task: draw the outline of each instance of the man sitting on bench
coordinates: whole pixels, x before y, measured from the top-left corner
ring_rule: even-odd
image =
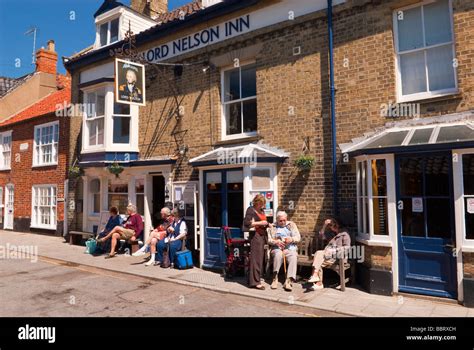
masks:
[[[341,257],[340,263],[343,263],[347,250],[350,249],[351,243],[350,235],[345,231],[341,230],[339,224],[336,220],[331,218],[326,220],[319,234],[320,238],[323,238],[329,242],[323,250],[320,250],[315,253],[313,263],[313,272],[311,278],[307,281],[315,284],[309,289],[314,290],[323,289],[323,268],[332,266],[336,262],[338,257]]]
[[[126,240],[135,241],[139,236],[143,230],[143,221],[140,215],[135,211],[137,210],[135,205],[131,204],[127,206],[127,211],[128,217],[123,226],[117,226],[112,229],[109,234],[102,238],[97,241],[99,243],[105,242],[109,239],[111,239],[111,249],[109,254],[105,258],[107,259],[115,257],[117,253],[115,252],[117,241],[121,239]]]

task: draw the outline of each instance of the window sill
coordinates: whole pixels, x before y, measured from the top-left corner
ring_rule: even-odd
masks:
[[[0,172],[3,171],[11,171],[11,168],[0,168]]]
[[[52,166],[56,166],[58,165],[57,161],[56,163],[39,164],[34,164],[33,163],[32,168],[49,167]]]
[[[101,146],[100,148],[89,148],[83,149],[81,150],[81,154],[98,153],[104,152],[106,151],[105,147]]]
[[[461,249],[461,252],[470,253],[474,253],[474,245],[467,245],[469,246],[463,245]]]
[[[462,96],[460,94],[458,89],[454,89],[456,90],[451,90],[443,93],[435,94],[417,94],[412,96],[400,97],[397,99],[397,103],[401,103],[418,102],[421,104],[439,100],[444,100],[456,98],[461,98]]]
[[[34,225],[30,225],[30,228],[37,229],[54,230],[58,229],[57,228],[56,226],[50,226]]]
[[[216,141],[214,145],[218,146],[223,145],[236,144],[244,142],[250,142],[259,141],[262,137],[257,134],[254,135],[246,136],[239,135],[238,137],[234,138],[225,138],[220,141]]]
[[[356,241],[360,243],[362,243],[369,246],[377,246],[392,247],[392,242],[388,240],[369,239],[359,238],[361,237],[356,237]]]

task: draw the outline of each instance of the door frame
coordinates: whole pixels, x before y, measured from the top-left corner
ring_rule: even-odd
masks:
[[[13,230],[14,224],[14,198],[15,188],[14,184],[10,183],[5,184],[5,189],[4,214],[4,229],[8,229]],[[12,213],[11,212],[12,217],[11,226],[7,226],[7,222],[8,208],[7,209],[8,200],[10,192],[10,188],[14,189],[13,190],[13,194]]]
[[[431,151],[416,153],[401,153],[395,154],[395,192],[396,196],[395,198],[397,207],[396,214],[396,223],[397,227],[396,236],[398,241],[396,254],[398,263],[398,291],[403,292],[440,297],[446,297],[452,299],[459,299],[459,277],[458,279],[459,270],[458,257],[454,258],[453,266],[455,279],[455,284],[453,287],[454,295],[446,291],[425,291],[417,290],[416,287],[408,287],[402,286],[400,282],[402,278],[401,274],[403,261],[402,261],[403,255],[401,251],[403,248],[403,242],[401,232],[401,210],[398,209],[398,203],[400,199],[400,179],[399,168],[400,158],[413,157],[421,157],[423,158],[431,156],[447,155],[452,161],[452,154],[451,150],[433,152]],[[455,246],[457,253],[459,250],[458,240],[457,238],[455,198],[454,177],[454,165],[450,161],[450,170],[448,174],[449,180],[450,202],[450,209],[452,214],[450,226],[452,235],[451,236],[452,242]],[[424,201],[424,210],[426,210],[426,206]],[[426,230],[426,219],[424,223]],[[425,198],[424,193],[423,194],[423,198]]]

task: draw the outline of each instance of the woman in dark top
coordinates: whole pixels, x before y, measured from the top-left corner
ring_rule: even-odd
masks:
[[[250,248],[249,287],[261,290],[265,289],[261,282],[261,278],[263,271],[264,251],[264,247],[266,243],[266,229],[268,225],[265,214],[263,210],[266,202],[264,195],[259,194],[255,196],[252,202],[253,205],[248,208],[244,220],[243,227],[244,231],[250,231]]]
[[[122,219],[119,214],[118,212],[118,208],[113,206],[109,209],[110,216],[106,225],[103,231],[99,233],[97,239],[100,239],[108,235],[110,231],[117,226],[120,226],[122,223]],[[110,251],[110,241],[106,241],[105,243],[99,243],[97,247],[99,252],[104,253]]]

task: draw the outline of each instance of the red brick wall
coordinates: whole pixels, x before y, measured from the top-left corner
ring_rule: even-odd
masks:
[[[69,121],[67,117],[57,117],[53,114],[31,119],[11,125],[3,126],[0,128],[0,132],[12,130],[11,163],[11,170],[6,170],[0,171],[0,186],[4,188],[7,183],[12,183],[15,189],[14,200],[14,230],[25,231],[30,231],[29,227],[31,218],[32,186],[42,184],[55,184],[57,187],[57,198],[64,198],[64,182],[66,175],[67,154],[69,137]],[[34,126],[59,120],[58,165],[32,168]],[[64,201],[57,201],[57,233],[63,232],[62,222],[64,218]],[[24,151],[20,151],[20,144],[28,143],[28,149]]]

